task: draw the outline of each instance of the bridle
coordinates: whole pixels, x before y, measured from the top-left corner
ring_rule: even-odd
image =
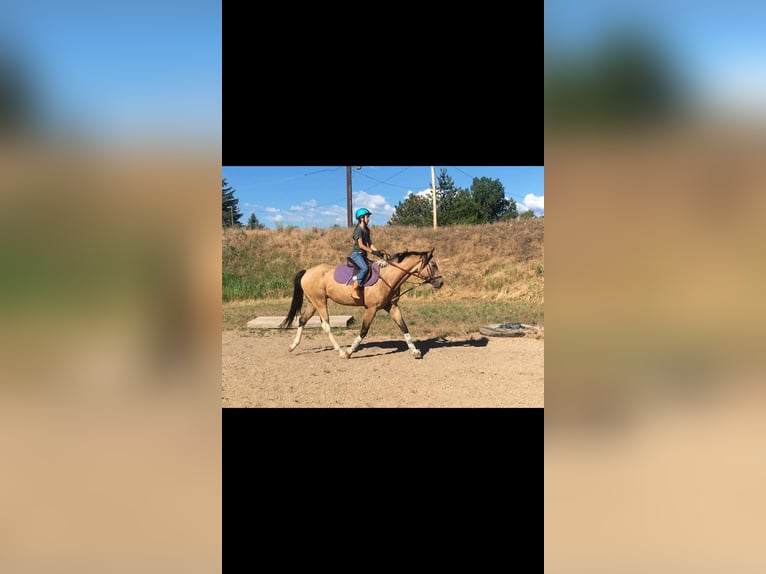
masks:
[[[407,278],[414,277],[421,280],[421,282],[408,289],[404,293],[400,293],[400,296],[417,287],[427,284],[432,283],[434,280],[443,277],[439,275],[434,276],[431,265],[428,264],[433,257],[429,257],[427,261],[421,263],[420,268],[416,271],[410,271],[394,263],[389,259],[386,260],[387,264],[392,266],[404,272]],[[427,265],[428,275],[427,277],[421,274],[420,270]],[[393,289],[390,284],[389,288]],[[403,283],[408,279],[404,279]],[[424,255],[420,256],[424,258]]]

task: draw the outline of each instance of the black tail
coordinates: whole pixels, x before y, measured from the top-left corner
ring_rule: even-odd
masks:
[[[284,321],[280,324],[280,328],[285,328],[289,327],[300,310],[303,302],[304,293],[301,284],[301,280],[306,272],[305,268],[297,273],[294,279],[294,289],[292,301],[290,309]]]

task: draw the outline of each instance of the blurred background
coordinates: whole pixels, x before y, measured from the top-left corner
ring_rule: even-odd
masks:
[[[0,569],[8,572],[221,571],[220,279],[220,230],[215,206],[221,159],[221,2],[113,2],[36,0],[4,5],[0,26],[0,430],[4,463],[0,479]]]
[[[764,394],[764,246],[766,75],[765,6],[754,2],[570,2],[546,0],[544,50],[547,253],[545,487],[545,572],[757,572],[766,567],[758,533],[764,531],[764,500],[759,490],[766,476],[762,445]]]
[[[0,563],[5,571],[221,571],[220,231],[215,204],[221,164],[221,4],[198,2],[57,2],[41,0],[4,6],[0,32],[0,428],[5,458],[0,483]],[[765,8],[754,2],[545,1],[544,72],[547,268],[544,558],[546,572],[763,572],[766,566],[759,540],[766,514],[760,488],[766,476],[762,447],[764,358],[763,347],[764,208]]]

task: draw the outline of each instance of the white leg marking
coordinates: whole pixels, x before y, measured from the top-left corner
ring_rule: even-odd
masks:
[[[415,358],[421,358],[421,352],[417,349],[412,341],[411,334],[406,332],[404,336],[408,346],[412,353]]]
[[[355,352],[359,345],[362,341],[362,336],[358,335],[352,344],[348,351],[348,354]]]
[[[301,338],[303,327],[299,325],[296,336],[293,342],[290,347],[290,352],[291,352],[299,345]]]
[[[338,353],[341,358],[348,358],[348,356],[344,350],[342,350],[331,332],[329,323],[325,321],[320,317],[322,329],[326,332],[333,346]]]

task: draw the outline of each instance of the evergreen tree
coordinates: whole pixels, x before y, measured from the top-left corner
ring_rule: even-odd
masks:
[[[241,227],[240,219],[242,215],[238,208],[238,199],[234,197],[235,189],[229,186],[225,177],[222,181],[222,226],[225,228],[236,226]]]
[[[454,202],[459,189],[455,187],[454,180],[447,173],[446,169],[442,168],[437,178],[436,184],[437,188],[437,219],[438,225],[447,225],[457,222],[453,220],[452,212]]]
[[[257,229],[264,229],[265,225],[260,223],[256,217],[255,213],[251,213],[247,224],[247,228],[252,230]]]

